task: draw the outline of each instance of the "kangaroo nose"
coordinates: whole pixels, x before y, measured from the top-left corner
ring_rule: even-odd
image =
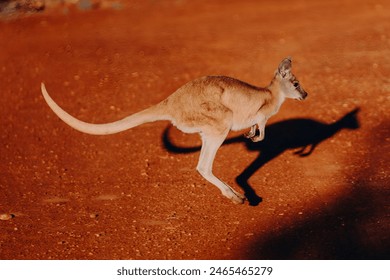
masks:
[[[301,95],[302,96],[302,100],[306,99],[308,95],[308,93],[304,91]]]

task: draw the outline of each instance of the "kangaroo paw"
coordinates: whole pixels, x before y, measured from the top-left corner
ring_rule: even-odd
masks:
[[[250,132],[244,133],[244,137],[248,138],[249,139],[253,138],[255,136],[255,132],[249,131]]]
[[[264,136],[259,136],[261,135],[249,138],[253,141],[251,142],[259,142],[263,140],[264,138]]]

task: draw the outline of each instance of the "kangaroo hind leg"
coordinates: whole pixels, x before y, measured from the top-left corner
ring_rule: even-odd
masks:
[[[217,187],[221,191],[223,195],[230,199],[235,203],[240,204],[244,202],[245,198],[244,196],[237,192],[228,185],[215,176],[212,171],[212,168],[216,153],[220,146],[221,146],[227,135],[227,131],[226,133],[217,136],[213,135],[206,135],[202,134],[202,146],[198,163],[197,168],[198,172],[208,181]]]

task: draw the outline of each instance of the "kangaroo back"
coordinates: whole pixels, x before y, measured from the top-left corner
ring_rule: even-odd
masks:
[[[165,111],[160,103],[144,110],[114,122],[102,124],[93,124],[82,121],[72,116],[61,108],[50,96],[47,91],[44,84],[42,82],[41,87],[42,94],[45,100],[49,106],[57,116],[67,124],[77,130],[84,133],[95,135],[103,135],[112,134],[124,131],[131,128],[145,123],[160,120],[167,120],[168,118],[164,116],[163,112]]]

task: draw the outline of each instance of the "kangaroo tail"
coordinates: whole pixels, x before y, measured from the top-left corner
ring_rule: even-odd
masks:
[[[42,82],[41,87],[42,94],[45,100],[49,106],[57,116],[67,124],[77,130],[84,133],[95,135],[103,135],[112,134],[124,131],[131,128],[145,123],[160,120],[168,120],[169,118],[164,115],[159,104],[114,122],[102,124],[93,124],[82,121],[72,116],[61,108],[49,95],[46,89],[44,84]]]

